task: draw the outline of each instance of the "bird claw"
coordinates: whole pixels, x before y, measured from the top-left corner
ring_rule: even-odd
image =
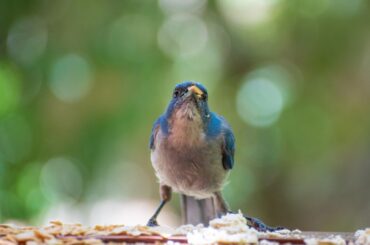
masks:
[[[286,228],[283,227],[274,227],[268,226],[265,224],[260,220],[256,218],[252,217],[244,216],[248,222],[250,224],[247,224],[253,228],[254,228],[258,231],[265,232],[269,231],[271,232],[281,230]]]
[[[159,226],[159,225],[156,219],[151,219],[147,222],[147,226],[152,227]]]
[[[247,220],[247,225],[251,227],[256,229],[257,231],[264,232],[270,231],[271,232],[286,229],[285,227],[280,227],[282,226],[276,227],[274,227],[268,226],[261,221],[260,219],[252,217],[246,216],[243,217]],[[229,213],[236,214],[236,212],[230,211],[226,212]]]

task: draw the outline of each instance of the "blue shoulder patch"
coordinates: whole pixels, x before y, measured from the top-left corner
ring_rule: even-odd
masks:
[[[211,112],[209,120],[207,124],[206,132],[207,138],[211,139],[217,137],[221,135],[223,140],[221,148],[222,152],[222,161],[223,167],[227,170],[232,169],[234,162],[235,142],[234,135],[231,128],[223,117],[219,116],[215,113]]]
[[[224,137],[224,143],[223,148],[222,159],[223,167],[226,169],[232,169],[234,164],[235,141],[235,139],[232,131],[229,126],[225,126],[223,131]]]
[[[157,127],[160,126],[161,121],[162,117],[162,116],[158,118],[154,123],[152,129],[149,143],[149,147],[150,149],[154,149],[155,146],[154,145],[155,138]]]
[[[207,137],[210,138],[217,137],[221,132],[221,128],[222,122],[219,116],[216,114],[212,112],[211,111],[209,120],[207,124],[206,133]]]

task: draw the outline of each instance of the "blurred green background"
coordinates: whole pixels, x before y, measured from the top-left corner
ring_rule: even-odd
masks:
[[[216,1],[194,0],[125,1],[81,0],[35,1],[5,0],[0,5],[0,222],[19,221],[34,224],[43,224],[53,219],[87,224],[106,223],[144,224],[159,202],[158,188],[149,157],[148,140],[152,123],[165,109],[175,84],[184,80],[195,80],[207,85],[211,109],[225,116],[235,131],[237,144],[236,163],[224,192],[231,207],[260,218],[269,224],[309,230],[352,230],[370,225],[370,20],[369,2],[364,0],[222,0]],[[179,225],[179,201],[175,194],[175,200],[165,209],[159,220],[162,224]]]

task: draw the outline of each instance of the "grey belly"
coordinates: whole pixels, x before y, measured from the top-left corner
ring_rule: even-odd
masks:
[[[156,150],[152,151],[151,156],[152,163],[160,183],[172,187],[174,191],[198,198],[200,199],[212,196],[214,192],[221,190],[227,176],[228,171],[223,168],[222,162],[221,147],[218,145],[207,145],[202,147],[194,146],[183,147],[179,150],[175,148],[167,146],[166,144],[161,144]]]

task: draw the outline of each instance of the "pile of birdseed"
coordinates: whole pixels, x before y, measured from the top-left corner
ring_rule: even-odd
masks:
[[[3,245],[17,244],[22,243],[27,245],[42,244],[51,244],[55,245],[64,244],[104,244],[98,237],[117,235],[126,235],[135,237],[145,235],[154,235],[167,236],[169,235],[165,228],[158,227],[152,228],[145,226],[134,226],[114,225],[102,226],[98,225],[93,227],[85,227],[80,224],[64,224],[59,221],[52,221],[48,226],[40,228],[29,226],[22,227],[13,225],[0,225],[0,244]]]
[[[186,234],[187,238],[189,244],[202,244],[233,243],[254,244],[258,244],[258,233],[255,229],[247,227],[245,218],[240,214],[229,214],[223,217],[210,221],[209,227],[205,227],[194,229]]]
[[[165,227],[129,226],[121,225],[116,225],[85,227],[79,224],[65,224],[59,221],[53,221],[47,226],[39,228],[30,226],[0,225],[0,245],[21,244],[29,245],[46,244],[60,245],[67,244],[103,244],[102,237],[117,236],[127,236],[135,238],[150,236],[162,237],[169,245],[180,244],[174,237],[183,237],[182,243],[188,241],[188,244],[246,244],[277,245],[270,239],[301,239],[305,244],[314,245],[326,244],[339,245],[343,245],[347,243],[342,237],[338,236],[317,239],[315,238],[305,238],[302,232],[298,230],[291,231],[286,229],[273,232],[259,232],[254,229],[247,226],[246,221],[242,214],[237,214],[229,214],[217,219],[212,220],[207,228],[202,225],[195,226],[191,225],[180,226],[176,229]],[[370,229],[356,231],[356,241],[351,242],[351,244],[358,245],[370,245]]]
[[[346,242],[342,237],[338,236],[332,236],[334,237],[330,237],[322,239],[311,238],[307,239],[304,240],[305,244],[310,245],[319,245],[324,244],[341,245],[346,245]]]
[[[356,231],[355,235],[356,239],[355,245],[356,244],[361,245],[370,244],[370,228],[366,228],[368,229],[360,230]]]

